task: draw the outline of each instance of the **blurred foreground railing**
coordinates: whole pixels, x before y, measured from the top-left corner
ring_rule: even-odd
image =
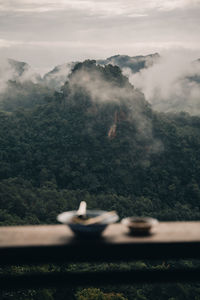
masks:
[[[129,235],[127,228],[120,224],[110,225],[100,239],[84,239],[76,238],[67,226],[59,225],[25,226],[0,227],[0,267],[5,266],[25,264],[32,265],[32,264],[84,262],[109,262],[126,261],[146,259],[200,259],[200,222],[160,222],[155,233],[149,236],[141,237],[134,237]],[[98,272],[74,273],[48,273],[13,275],[2,275],[0,278],[0,288],[4,289],[11,288],[23,288],[42,287],[90,285],[120,284],[138,282],[158,282],[191,281],[200,281],[200,269],[183,270],[179,269],[173,270],[167,269],[165,270],[144,270],[120,271]]]

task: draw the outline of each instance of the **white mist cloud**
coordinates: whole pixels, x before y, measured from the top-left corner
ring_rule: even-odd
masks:
[[[130,70],[125,70],[132,84],[143,92],[146,98],[152,105],[155,110],[168,112],[172,111],[176,112],[181,111],[186,111],[192,114],[200,114],[200,84],[191,79],[191,77],[200,76],[200,63],[192,63],[192,56],[188,53],[184,51],[174,51],[172,52],[165,52],[161,57],[154,65],[135,74],[131,74]]]
[[[49,72],[45,74],[44,78],[43,79],[46,85],[52,88],[58,89],[59,90],[67,80],[70,73],[75,63],[66,63],[62,65],[60,65],[58,66]]]
[[[92,71],[78,70],[80,71],[75,72],[70,80],[70,84],[72,91],[76,92],[79,87],[87,91],[93,101],[99,103],[113,102],[118,103],[123,100],[132,98],[137,99],[136,94],[133,94],[132,90],[131,90],[126,87],[121,87],[115,84],[110,80],[106,81],[99,73],[94,70]]]
[[[18,76],[17,80],[22,83],[27,82],[25,81],[30,81],[35,84],[39,83],[41,79],[41,76],[32,69],[31,68],[27,68],[29,69],[25,70],[21,76]]]

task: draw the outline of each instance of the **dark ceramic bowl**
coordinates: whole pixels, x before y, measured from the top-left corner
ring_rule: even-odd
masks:
[[[130,233],[134,235],[148,235],[152,233],[152,229],[158,224],[158,220],[153,218],[147,217],[127,217],[129,218],[125,218],[120,222],[125,225],[130,229]]]
[[[111,224],[117,222],[119,218],[117,214],[113,214],[104,219],[100,222],[95,224],[87,225],[76,223],[73,222],[73,217],[76,216],[76,211],[67,211],[69,212],[64,212],[58,215],[57,218],[58,221],[69,226],[70,228],[76,235],[86,237],[96,237],[101,235],[101,234],[109,224]],[[97,216],[101,216],[103,214],[107,212],[108,211],[96,210],[87,210],[85,215],[89,218],[92,218]]]

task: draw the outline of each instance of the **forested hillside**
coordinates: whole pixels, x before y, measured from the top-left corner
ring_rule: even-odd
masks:
[[[11,194],[18,191],[21,185],[27,187],[23,190],[34,189],[34,194],[39,189],[46,188],[59,194],[61,190],[69,190],[76,194],[76,190],[82,190],[92,197],[94,202],[90,205],[109,208],[115,206],[121,216],[132,214],[154,215],[163,220],[172,219],[198,219],[200,215],[199,207],[200,195],[199,183],[200,167],[199,157],[200,134],[199,130],[200,122],[200,117],[192,117],[187,114],[163,114],[154,112],[144,98],[143,94],[134,88],[122,74],[118,67],[109,65],[104,67],[96,66],[95,61],[87,61],[76,65],[69,79],[63,87],[61,92],[55,92],[53,96],[46,96],[41,105],[35,105],[30,109],[21,108],[10,113],[2,112],[0,120],[1,158],[0,178]],[[11,200],[7,200],[4,193],[1,208],[4,212],[11,213],[11,203],[17,199],[14,194]],[[112,199],[106,204],[104,199],[101,203],[94,201],[102,195],[107,195]],[[122,204],[118,205],[118,197],[124,197],[128,200]],[[50,209],[46,211],[46,218],[55,211]],[[24,203],[24,207],[29,207],[29,203]],[[25,201],[26,197],[22,197],[21,202]]]
[[[54,91],[38,83],[25,83],[14,80],[8,83],[9,88],[15,84],[14,94],[1,98],[0,129],[0,225],[56,223],[56,215],[65,210],[77,208],[81,200],[85,200],[90,208],[98,208],[110,210],[115,209],[121,217],[132,215],[154,216],[160,220],[200,220],[200,159],[200,118],[186,113],[170,114],[155,112],[140,91],[134,88],[122,73],[120,68],[109,64],[105,66],[97,65],[95,61],[88,61],[77,63],[60,91]],[[158,299],[162,293],[163,299],[168,299],[165,288],[159,294],[153,289],[145,287],[144,291],[134,288],[125,290],[125,296],[129,299]],[[193,289],[189,286],[183,291],[179,286],[174,290],[173,299],[188,299],[185,295]],[[122,295],[115,298],[97,298],[100,299],[125,299]],[[82,293],[76,294],[82,299],[86,299]],[[52,293],[48,297],[44,299],[53,299]],[[101,291],[90,291],[97,294]],[[186,298],[179,298],[178,291],[180,295]],[[29,299],[41,299],[33,297]],[[85,291],[86,297],[89,292]],[[58,297],[54,299],[65,299]]]

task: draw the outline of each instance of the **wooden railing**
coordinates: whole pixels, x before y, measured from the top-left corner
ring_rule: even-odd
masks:
[[[129,235],[128,229],[124,226],[120,224],[109,225],[100,239],[82,239],[75,237],[68,227],[64,225],[20,226],[6,227],[0,227],[0,266],[4,266],[26,264],[62,263],[75,262],[111,262],[147,259],[163,259],[161,260],[186,258],[189,259],[200,259],[200,222],[160,222],[154,234],[143,237],[136,237]],[[40,287],[64,285],[68,286],[99,284],[142,282],[159,282],[182,281],[200,281],[200,269],[184,270],[169,270],[164,271],[156,270],[142,270],[103,272],[71,273],[26,274],[18,275],[3,275],[0,279],[0,288]]]

